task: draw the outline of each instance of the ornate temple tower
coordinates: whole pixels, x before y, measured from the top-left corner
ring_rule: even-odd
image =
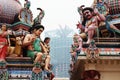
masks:
[[[92,6],[96,5],[99,3],[96,1],[102,1],[102,4],[99,4],[99,11],[103,9],[103,4],[106,4],[108,8],[108,15],[107,13],[106,18],[109,24],[115,25],[118,30],[119,28],[118,33],[115,29],[112,34],[110,32],[106,30],[106,25],[102,25],[102,28],[99,27],[98,30],[100,33],[99,32],[95,38],[94,37],[96,48],[94,46],[90,48],[90,45],[87,44],[83,42],[83,48],[81,52],[78,57],[77,62],[75,64],[73,71],[71,75],[70,80],[119,80],[120,78],[120,45],[120,36],[119,32],[120,28],[120,0],[94,0],[94,2]],[[105,11],[101,11],[102,13]],[[98,50],[98,51],[96,50],[97,48]]]
[[[15,34],[11,34],[11,36],[9,34],[9,39],[10,39],[12,35],[12,39],[13,37],[16,41],[16,37],[20,37],[21,39],[21,36],[25,35],[27,31],[32,25],[33,24],[28,24],[24,22],[22,22],[19,18],[19,14],[21,17],[28,16],[25,13],[25,11],[20,2],[18,1],[20,0],[0,0],[0,27],[2,24],[6,24],[9,28],[11,28],[14,33]],[[6,57],[6,62],[0,62],[0,80],[6,80],[11,79],[9,80],[19,79],[17,78],[22,79],[30,79],[31,75],[31,70],[33,66],[33,62],[32,62],[31,58],[27,57],[20,57],[20,54],[18,57]],[[32,20],[32,13],[30,13],[28,17],[28,18],[30,17],[31,22]],[[21,55],[22,51],[20,51],[20,53]],[[22,49],[20,48],[19,48],[20,50]],[[13,43],[15,43],[14,41]],[[6,63],[7,61],[7,65]]]

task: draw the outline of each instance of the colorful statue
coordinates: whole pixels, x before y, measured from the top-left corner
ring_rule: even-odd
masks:
[[[78,35],[80,34],[74,34],[73,39],[73,44],[71,46],[71,51],[70,49],[71,57],[71,65],[73,68],[77,60],[77,58],[80,53],[82,49],[82,40],[80,36]]]
[[[83,17],[82,11],[84,6],[85,8],[85,5],[81,5],[81,6],[77,8],[77,10],[80,16],[80,21],[83,21],[84,18]]]
[[[37,24],[41,24],[41,20],[42,20],[45,14],[44,10],[40,9],[42,8],[38,8],[36,9],[41,11],[40,12],[38,16],[34,19],[34,25]]]
[[[73,44],[71,46],[71,55],[74,56],[74,57],[79,55],[82,48],[82,40],[80,36],[78,35],[80,34],[74,34],[73,40]]]
[[[24,4],[24,8],[22,9],[21,10],[19,16],[20,21],[21,21],[28,24],[32,25],[33,23],[32,17],[33,18],[31,10],[29,9],[31,4],[30,1],[26,0],[25,1],[27,2]]]
[[[87,58],[92,59],[97,59],[99,56],[99,49],[96,47],[95,42],[96,41],[92,40],[89,46],[86,50],[86,54]]]
[[[109,13],[109,5],[105,2],[103,1],[105,0],[95,0],[94,3],[93,8],[97,8],[99,12],[105,16],[107,16]]]
[[[99,25],[100,27],[104,25],[104,23],[107,29],[110,33],[114,33],[115,32],[120,34],[120,30],[115,26],[113,24],[109,24],[108,22],[109,16],[110,18],[109,11],[109,5],[103,0],[95,0],[94,2],[94,6],[93,7],[98,9],[99,13],[103,14],[106,18],[107,19],[103,22],[100,22]]]
[[[85,7],[87,8],[82,9],[82,14],[83,18],[82,25],[85,26],[84,33],[86,33],[88,35],[88,39],[86,43],[89,44],[92,40],[95,33],[95,31],[98,27],[98,23],[102,21],[105,21],[105,17],[101,14],[100,14],[96,8],[94,9],[90,7]]]
[[[18,36],[19,37],[12,38],[12,40],[15,44],[15,46],[9,46],[8,49],[8,55],[6,56],[13,57],[21,57],[22,55],[22,41],[23,39],[22,38]]]
[[[77,58],[80,53],[82,49],[82,40],[79,34],[74,34],[73,39],[73,44],[71,45],[71,49],[70,50],[71,56],[70,69],[70,74],[71,72],[72,71],[77,60]]]
[[[15,57],[22,57],[23,56],[22,53],[22,43],[25,35],[29,33],[29,32],[24,30],[21,28],[17,29],[19,30],[13,31],[11,29],[11,34],[9,36],[9,40],[10,46],[8,48],[8,55],[6,56]]]
[[[5,59],[7,52],[8,43],[7,36],[8,38],[7,34],[8,36],[7,28],[6,24],[2,24],[2,26],[0,30],[0,61],[5,61]]]

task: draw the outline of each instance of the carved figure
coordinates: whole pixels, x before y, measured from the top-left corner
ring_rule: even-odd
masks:
[[[99,12],[105,16],[107,16],[109,13],[109,5],[103,0],[95,0],[93,6],[93,8],[97,8]]]
[[[0,30],[0,61],[5,61],[5,58],[7,53],[8,41],[6,37],[7,37],[8,33],[7,32],[7,28],[6,24],[2,24],[2,26]]]
[[[13,57],[18,57],[22,56],[22,40],[24,40],[20,37],[16,37],[11,39],[15,42],[15,46],[9,46],[8,49],[8,56]]]
[[[96,41],[92,40],[89,46],[86,50],[87,59],[88,58],[93,59],[94,58],[95,59],[99,57],[99,49],[96,47],[95,42]]]
[[[77,56],[79,55],[82,48],[82,40],[80,36],[78,35],[80,34],[74,34],[73,39],[73,44],[71,46],[71,52],[70,50],[71,56],[72,56],[76,59]]]
[[[106,17],[106,20],[104,22],[100,22],[99,25],[99,27],[101,27],[105,25],[107,29],[110,33],[114,33],[115,32],[120,34],[120,30],[113,24],[109,24],[108,21],[109,17],[110,19],[109,10],[109,5],[103,0],[97,0],[94,2],[94,6],[93,7],[98,9],[98,11]],[[115,35],[114,34],[114,36],[115,36]]]
[[[32,15],[32,11],[29,9],[31,4],[30,1],[26,0],[25,1],[27,2],[24,4],[24,8],[22,9],[21,10],[19,16],[18,16],[20,20],[21,21],[28,24],[32,25],[33,23],[33,19],[32,21],[33,16]]]
[[[100,14],[96,8],[94,9],[90,7],[87,7],[82,10],[83,16],[84,20],[83,18],[84,21],[82,21],[82,25],[86,26],[85,27],[85,28],[84,32],[88,35],[88,39],[86,43],[89,44],[92,40],[95,33],[96,28],[98,28],[98,23],[101,21],[105,21],[105,17],[101,14]]]
[[[38,8],[36,9],[41,11],[40,12],[38,16],[34,19],[34,25],[37,24],[41,24],[41,22],[45,14],[44,10],[40,9],[42,8]]]
[[[72,43],[70,51],[71,55],[71,70],[73,70],[73,68],[77,60],[77,58],[80,53],[82,49],[82,40],[79,34],[74,34],[73,39],[73,45]]]
[[[35,63],[39,62],[42,63],[44,59],[45,61],[45,68],[44,69],[49,72],[50,71],[48,67],[50,63],[50,57],[47,52],[40,38],[40,34],[44,31],[44,27],[42,25],[38,24],[36,25],[35,25],[31,28],[30,29],[30,33],[32,34],[27,34],[24,39],[23,41],[23,45],[27,47],[27,56],[32,58],[34,60],[34,64]],[[35,68],[36,67],[33,67],[33,72]]]

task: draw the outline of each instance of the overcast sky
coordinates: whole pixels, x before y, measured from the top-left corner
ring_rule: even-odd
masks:
[[[39,7],[41,8],[45,11],[45,15],[42,21],[42,23],[45,27],[46,32],[47,31],[52,30],[60,27],[58,26],[60,25],[64,27],[66,25],[73,29],[76,29],[76,23],[79,21],[80,17],[77,11],[77,7],[81,6],[79,5],[91,6],[91,5],[93,2],[93,0],[28,0],[31,2],[31,6],[30,8],[33,14],[34,19],[39,13],[40,12],[36,9]],[[22,7],[25,1],[24,0],[20,0],[21,4],[22,2]]]

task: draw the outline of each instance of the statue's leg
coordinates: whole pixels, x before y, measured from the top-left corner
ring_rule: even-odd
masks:
[[[34,62],[41,62],[42,60],[42,53],[40,52],[36,54],[36,58],[35,58]]]
[[[35,57],[34,63],[40,63],[42,60],[42,53],[38,52],[40,53],[36,53],[36,55],[31,55]],[[36,69],[35,65],[32,70],[34,71]]]
[[[15,53],[17,56],[21,56],[21,46],[16,46],[15,49]]]
[[[50,71],[49,67],[48,69],[50,62],[50,55],[47,55],[45,62],[45,70]]]
[[[2,47],[0,54],[0,61],[5,61],[5,59],[7,51],[7,46],[3,46],[5,47]]]
[[[8,56],[10,56],[14,54],[15,47],[8,47]]]
[[[110,28],[117,30],[119,30],[117,27],[112,24],[110,24]]]
[[[94,30],[90,30],[92,31],[88,31],[88,39],[86,43],[89,44],[93,38],[94,32]]]

